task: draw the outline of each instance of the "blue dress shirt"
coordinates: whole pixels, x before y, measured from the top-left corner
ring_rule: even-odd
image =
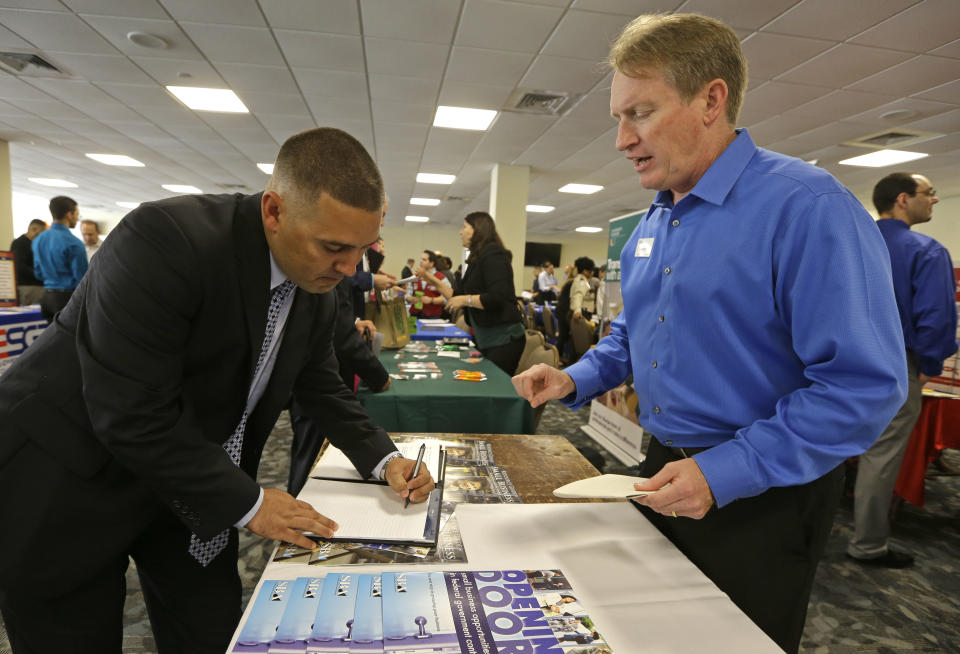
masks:
[[[737,136],[686,197],[674,206],[671,191],[660,192],[621,252],[621,280],[624,309],[600,344],[567,370],[577,387],[563,402],[576,408],[633,374],[640,424],[669,447],[711,447],[695,456],[719,507],[777,486],[801,485],[825,474],[847,458],[868,449],[905,400],[907,387],[905,354],[886,247],[872,218],[855,198],[829,174],[802,161],[757,148],[744,129]]]
[[[956,287],[952,262],[948,251],[939,243],[928,236],[911,231],[906,223],[897,219],[880,219],[877,224],[889,250],[895,294],[903,331],[906,349],[915,355],[920,373],[933,377],[941,374],[943,360],[957,351],[957,314],[955,297]]]
[[[35,274],[43,283],[45,289],[60,290],[74,290],[88,269],[88,262],[83,242],[71,233],[67,227],[61,223],[54,222],[49,229],[44,231],[35,238],[32,244]]]

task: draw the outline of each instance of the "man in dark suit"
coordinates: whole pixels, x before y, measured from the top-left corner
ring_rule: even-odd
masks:
[[[348,456],[362,475],[384,477],[399,496],[422,502],[434,485],[428,474],[409,480],[414,463],[399,456],[385,432],[373,424],[339,378],[331,341],[336,312],[333,287],[353,270],[366,247],[378,238],[383,198],[382,180],[372,159],[355,139],[336,129],[314,129],[291,137],[281,148],[268,188],[260,195],[189,196],[142,204],[114,229],[63,312],[0,379],[0,519],[0,608],[15,652],[120,652],[125,570],[129,556],[135,560],[160,652],[224,652],[241,614],[236,527],[310,547],[303,530],[331,537],[336,524],[281,490],[260,488],[254,478],[264,443],[281,409],[293,397],[307,416],[324,422],[327,437]]]

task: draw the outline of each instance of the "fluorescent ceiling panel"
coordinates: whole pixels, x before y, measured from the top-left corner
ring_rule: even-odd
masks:
[[[927,157],[929,155],[925,153],[893,150],[884,149],[855,157],[839,161],[838,163],[842,165],[870,167],[878,168],[911,161]]]
[[[603,189],[605,187],[599,185],[577,184],[571,183],[559,188],[559,192],[579,194],[593,194]]]
[[[177,86],[166,86],[167,90],[171,92],[174,96],[190,109],[197,111],[202,111],[232,113],[250,113],[247,108],[236,94],[231,89],[220,89]]]
[[[116,166],[137,167],[145,167],[144,163],[125,155],[107,154],[87,153],[85,156],[106,165]]]
[[[498,113],[493,110],[446,106],[440,105],[437,109],[433,123],[434,127],[439,127],[477,131],[486,131]]]

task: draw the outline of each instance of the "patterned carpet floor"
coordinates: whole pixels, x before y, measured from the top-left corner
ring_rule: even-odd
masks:
[[[844,552],[852,527],[852,498],[845,496],[841,501],[824,559],[819,567],[811,599],[801,650],[805,654],[830,654],[922,652],[960,653],[960,476],[929,475],[926,483],[927,505],[921,509],[903,503],[893,528],[894,544],[917,555],[917,565],[905,571],[867,568],[845,558]],[[589,407],[573,412],[552,401],[547,407],[538,426],[538,434],[562,434],[603,472],[633,473],[579,430],[589,420]],[[123,651],[132,654],[152,654],[156,651],[134,566],[127,574],[128,584]],[[267,444],[258,477],[263,486],[285,487],[291,437],[289,424],[284,413]],[[247,602],[265,565],[274,544],[241,531],[239,566]],[[943,458],[952,468],[960,468],[960,451],[947,451]],[[0,622],[0,654],[10,654],[5,632]]]

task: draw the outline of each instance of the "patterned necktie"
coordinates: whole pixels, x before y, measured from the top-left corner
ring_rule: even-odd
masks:
[[[295,287],[293,282],[286,280],[274,289],[268,311],[264,337],[254,371],[252,380],[255,380],[267,357],[283,303]],[[226,547],[228,541],[229,529],[226,529],[207,541],[200,541],[196,534],[192,534],[188,551],[204,568]],[[241,456],[244,433],[249,414],[246,407],[239,422],[231,437],[223,444],[223,448],[228,454],[235,465],[239,465]]]

